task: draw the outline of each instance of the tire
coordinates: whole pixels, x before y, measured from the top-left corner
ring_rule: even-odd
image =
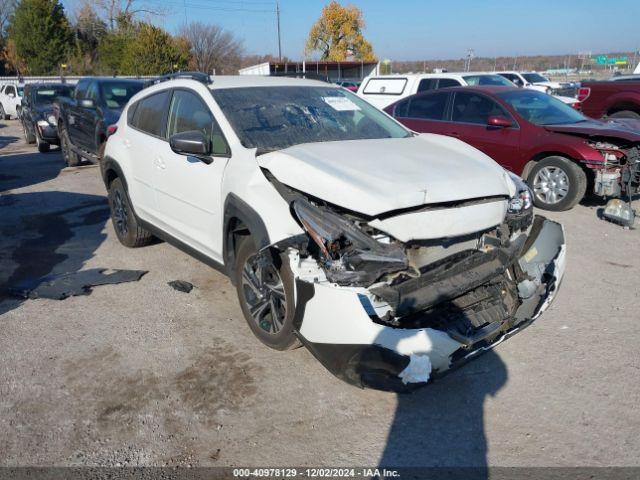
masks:
[[[237,245],[235,272],[237,294],[245,319],[254,335],[265,345],[276,350],[288,350],[296,348],[301,345],[294,332],[293,322],[295,311],[294,286],[293,274],[286,263],[281,261],[279,257],[273,259],[268,253],[262,258],[262,262],[256,261],[255,257],[257,250],[251,236],[245,236]],[[255,310],[260,305],[264,305],[256,320],[251,312],[252,306]],[[273,316],[274,308],[281,320],[273,323]],[[280,284],[282,288],[268,288]],[[256,292],[260,292],[260,298],[256,297]],[[249,277],[253,276],[253,282]]]
[[[35,137],[36,137],[37,148],[40,153],[46,153],[50,151],[50,145],[48,142],[44,142],[37,133],[37,130],[36,133]]]
[[[0,104],[0,119],[4,120],[8,120],[10,119],[10,115],[7,115],[4,109],[3,105]]]
[[[153,237],[147,230],[140,226],[134,213],[127,193],[120,178],[115,178],[109,186],[108,195],[112,223],[119,241],[125,246],[131,248],[137,248],[145,246],[149,244]]]
[[[36,142],[36,138],[34,134],[29,132],[24,123],[25,122],[21,122],[22,124],[23,132],[26,144],[32,144]]]
[[[577,163],[564,157],[556,156],[549,156],[537,162],[530,172],[527,181],[534,193],[534,204],[539,208],[551,211],[562,211],[571,209],[584,197],[587,185],[587,175]]]
[[[77,166],[80,164],[81,160],[80,156],[76,153],[71,150],[71,146],[69,138],[68,133],[65,126],[61,125],[59,129],[60,143],[60,147],[62,152],[63,158],[69,167]]]
[[[615,118],[624,119],[640,119],[640,114],[636,112],[629,110],[621,110],[623,111],[619,111],[607,116],[607,118],[612,119],[617,119]]]

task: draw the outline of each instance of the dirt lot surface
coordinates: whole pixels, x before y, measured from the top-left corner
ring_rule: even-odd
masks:
[[[59,300],[0,298],[0,465],[188,465],[199,466],[368,465],[575,466],[640,465],[640,282],[640,231],[621,228],[597,219],[598,204],[582,205],[569,212],[549,215],[565,224],[568,240],[568,264],[565,280],[555,304],[531,327],[465,367],[410,396],[356,389],[334,378],[304,348],[289,352],[270,351],[253,337],[242,316],[233,287],[225,277],[163,242],[132,251],[119,245],[109,220],[105,191],[95,166],[64,168],[60,153],[38,154],[33,145],[24,145],[17,121],[1,121],[0,136],[0,292],[28,278],[98,267],[149,270],[139,282],[96,287],[90,295]],[[166,282],[178,279],[194,283],[195,289],[189,294],[173,290]]]

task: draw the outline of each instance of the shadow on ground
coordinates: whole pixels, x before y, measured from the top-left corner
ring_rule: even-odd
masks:
[[[31,193],[7,194],[0,196],[0,217],[3,221],[0,225],[0,315],[17,307],[25,300],[12,297],[9,292],[10,288],[25,281],[38,279],[50,274],[77,272],[94,253],[107,236],[103,231],[106,222],[109,217],[109,208],[105,197],[67,192],[48,191]]]
[[[60,172],[65,166],[61,156],[55,158],[51,155],[46,155],[37,153],[28,153],[4,155],[0,154],[0,193],[33,185],[47,181],[57,177]]]

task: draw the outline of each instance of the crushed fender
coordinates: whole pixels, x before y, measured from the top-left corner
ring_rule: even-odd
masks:
[[[68,273],[51,275],[33,280],[27,280],[8,290],[12,295],[30,299],[45,298],[49,299],[62,300],[72,296],[89,295],[92,291],[92,287],[104,285],[138,281],[148,272],[140,270],[113,270],[101,268],[86,270]]]
[[[168,285],[172,287],[175,290],[185,293],[190,293],[194,287],[194,285],[189,282],[181,280],[174,280],[169,282],[168,281]]]

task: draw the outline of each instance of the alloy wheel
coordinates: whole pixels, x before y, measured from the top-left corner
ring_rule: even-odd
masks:
[[[125,201],[120,191],[116,190],[114,195],[113,204],[113,218],[115,226],[119,234],[123,237],[127,235],[128,231],[128,213]]]
[[[274,335],[282,330],[286,316],[286,296],[283,281],[278,270],[272,262],[261,256],[255,255],[248,258],[243,268],[241,281],[243,295],[253,321],[263,330],[268,333]]]
[[[564,170],[558,167],[552,166],[547,166],[541,169],[536,174],[533,181],[534,193],[537,199],[544,203],[551,205],[556,204],[563,200],[568,194],[570,186],[569,178]]]

